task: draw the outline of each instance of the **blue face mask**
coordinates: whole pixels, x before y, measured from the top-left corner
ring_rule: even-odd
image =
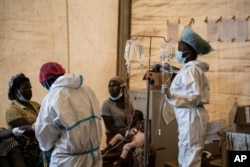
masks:
[[[176,57],[177,61],[182,64],[184,64],[186,60],[187,57],[183,57],[183,53],[187,52],[185,51],[186,52],[178,51],[177,50]]]

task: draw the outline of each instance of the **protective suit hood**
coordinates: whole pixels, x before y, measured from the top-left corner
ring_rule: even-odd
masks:
[[[198,60],[193,60],[195,61],[190,61],[184,65],[184,67],[185,69],[192,65],[194,65],[200,68],[200,70],[201,68],[203,72],[207,72],[209,69],[209,64],[208,64],[204,62],[202,62]]]
[[[82,83],[83,85],[83,80],[84,80],[82,76],[81,75],[77,76],[73,74],[65,74],[65,75],[58,77],[54,83],[52,85],[50,89],[51,90],[57,87],[66,87],[77,88],[81,87]]]

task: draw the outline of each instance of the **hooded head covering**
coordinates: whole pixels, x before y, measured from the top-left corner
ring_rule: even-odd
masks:
[[[120,84],[121,88],[123,88],[124,97],[125,111],[127,119],[127,125],[129,126],[131,122],[132,114],[132,110],[129,104],[129,96],[128,91],[127,89],[125,80],[124,80],[120,77],[118,76],[114,76],[116,77],[111,78],[109,82],[114,81],[118,82]]]
[[[192,30],[192,28],[188,25],[186,25],[182,33],[181,38],[180,40],[188,44],[196,51],[198,55],[203,55],[207,54],[212,51],[213,51],[213,49],[207,41],[206,41],[200,36]]]
[[[17,74],[11,77],[11,79],[9,81],[9,85],[8,96],[9,100],[14,100],[15,98],[15,89],[18,89],[19,87],[22,82],[26,82],[29,81],[29,77],[28,79],[23,73],[18,73],[20,74]]]
[[[111,78],[109,82],[114,81],[118,82],[120,85],[121,86],[125,86],[126,84],[124,80],[120,77],[118,76],[114,76],[116,77]]]
[[[44,82],[44,81],[54,77],[57,77],[61,75],[65,74],[65,69],[59,64],[55,62],[49,62],[42,65],[42,67],[40,69],[39,79],[40,83]]]

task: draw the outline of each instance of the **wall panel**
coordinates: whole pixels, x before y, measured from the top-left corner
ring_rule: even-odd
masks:
[[[193,30],[199,34],[205,39],[207,38],[207,29],[205,19],[211,20],[215,20],[221,17],[224,18],[231,18],[234,16],[237,18],[247,18],[250,14],[250,2],[246,0],[219,0],[213,1],[191,0],[184,0],[180,1],[172,0],[161,0],[157,1],[143,0],[132,0],[132,16],[131,33],[133,37],[140,35],[147,35],[168,37],[167,30],[167,22],[179,22],[179,35],[180,35],[185,25],[189,24],[192,18],[194,19],[194,23],[192,24]],[[224,119],[228,119],[228,105],[232,104],[230,100],[228,101],[232,97],[237,98],[240,105],[245,105],[250,103],[249,72],[250,61],[249,63],[250,42],[211,42],[211,46],[216,50],[208,55],[199,57],[200,60],[208,62],[210,66],[210,69],[207,75],[210,82],[211,90],[211,104],[205,106],[209,109],[210,115],[210,120]],[[149,40],[145,38],[142,39],[145,49],[144,67],[143,72],[139,67],[138,63],[135,61],[131,65],[130,82],[131,89],[146,89],[146,82],[142,80],[142,76],[148,68],[149,52]],[[162,41],[153,38],[152,42],[151,65],[152,65],[160,61],[160,45]],[[174,58],[171,64],[177,67],[181,67]],[[176,42],[171,44],[176,47]]]
[[[93,88],[97,95],[101,104],[108,96],[107,84],[109,79],[116,74],[117,40],[118,0],[105,0],[87,1],[77,0],[73,1],[63,0],[46,0],[42,1],[32,0],[0,0],[0,60],[1,64],[0,69],[0,97],[1,101],[0,108],[0,126],[5,126],[4,113],[10,102],[7,97],[8,87],[8,81],[12,75],[22,72],[30,78],[33,89],[33,99],[41,103],[44,96],[47,92],[38,81],[38,77],[40,66],[47,61],[59,61],[66,69],[66,71],[77,74],[83,74],[86,84]]]

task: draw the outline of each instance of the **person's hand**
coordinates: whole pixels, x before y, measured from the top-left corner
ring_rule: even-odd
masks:
[[[170,98],[171,95],[170,92],[169,88],[164,84],[161,86],[161,93],[168,98]]]
[[[12,131],[12,133],[16,136],[21,136],[25,131],[26,130],[21,130],[18,126],[17,128],[13,128]]]

